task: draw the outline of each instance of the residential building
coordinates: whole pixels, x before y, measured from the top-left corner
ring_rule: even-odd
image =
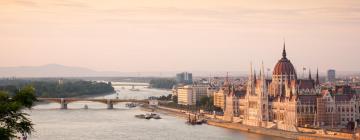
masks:
[[[185,105],[196,105],[196,95],[194,94],[192,86],[181,86],[183,87],[178,87],[177,90],[178,100],[178,104]]]
[[[196,105],[196,104],[202,97],[206,97],[208,94],[208,88],[209,86],[205,84],[194,84],[192,85],[188,85],[177,87],[176,92],[178,96],[178,104],[189,105]]]

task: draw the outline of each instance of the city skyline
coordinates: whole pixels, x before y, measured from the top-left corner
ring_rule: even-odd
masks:
[[[0,46],[4,51],[0,51],[0,67],[27,66],[37,66],[49,64],[59,64],[69,66],[84,67],[99,71],[117,71],[121,72],[158,71],[247,71],[250,61],[258,68],[263,60],[266,68],[272,68],[278,59],[285,38],[287,51],[299,74],[302,67],[311,68],[314,73],[317,67],[322,73],[331,68],[341,71],[358,71],[360,66],[356,65],[360,49],[357,45],[360,28],[358,24],[360,15],[360,2],[355,0],[343,2],[338,0],[323,2],[304,1],[292,2],[278,0],[274,1],[239,2],[235,1],[221,2],[200,0],[191,2],[169,1],[114,1],[103,2],[78,0],[58,1],[44,1],[24,0],[12,1],[6,0],[0,2],[0,28],[2,40]]]

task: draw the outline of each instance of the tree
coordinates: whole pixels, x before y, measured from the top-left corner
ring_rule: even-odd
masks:
[[[8,93],[1,91],[0,92],[0,139],[3,140],[10,140],[11,138],[15,138],[19,134],[25,137],[30,134],[34,130],[33,127],[33,123],[27,118],[28,114],[27,113],[23,113],[21,110],[25,108],[31,108],[36,100],[35,94],[35,90],[32,86],[27,86],[16,92],[14,96],[11,97]]]
[[[177,104],[178,102],[178,97],[179,96],[175,95],[173,96],[172,97],[172,101]]]

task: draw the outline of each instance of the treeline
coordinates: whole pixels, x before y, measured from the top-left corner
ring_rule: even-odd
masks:
[[[149,85],[150,83],[150,87],[154,88],[167,89],[172,89],[173,86],[177,84],[177,83],[175,79],[165,78],[157,78],[159,79],[154,79],[150,80]]]
[[[9,92],[10,94],[14,94],[21,88],[29,85],[35,88],[37,98],[38,97],[43,97],[62,98],[79,96],[90,95],[94,95],[110,93],[114,92],[114,88],[112,86],[110,82],[108,83],[89,81],[75,80],[64,80],[58,81],[54,80],[42,81],[20,80],[1,80],[0,83],[0,90]]]

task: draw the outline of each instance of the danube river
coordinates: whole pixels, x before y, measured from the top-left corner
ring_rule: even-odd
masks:
[[[68,104],[68,110],[59,110],[59,104],[53,103],[38,105],[28,112],[35,125],[35,131],[29,139],[32,140],[116,140],[120,139],[135,140],[249,140],[276,140],[281,138],[255,134],[254,134],[206,125],[194,126],[187,125],[183,119],[161,114],[162,120],[144,120],[135,118],[133,115],[147,113],[137,108],[129,109],[123,104],[117,104],[113,110],[107,110],[105,104],[89,102],[76,102]],[[135,87],[140,89],[140,91],[134,91],[128,90],[132,87],[114,87],[119,95],[115,94],[104,96],[94,97],[97,98],[115,98],[115,97],[131,99],[132,98],[142,99],[151,96],[157,96],[170,94],[170,91],[151,89],[143,87]],[[87,105],[89,109],[85,110],[83,105]]]

